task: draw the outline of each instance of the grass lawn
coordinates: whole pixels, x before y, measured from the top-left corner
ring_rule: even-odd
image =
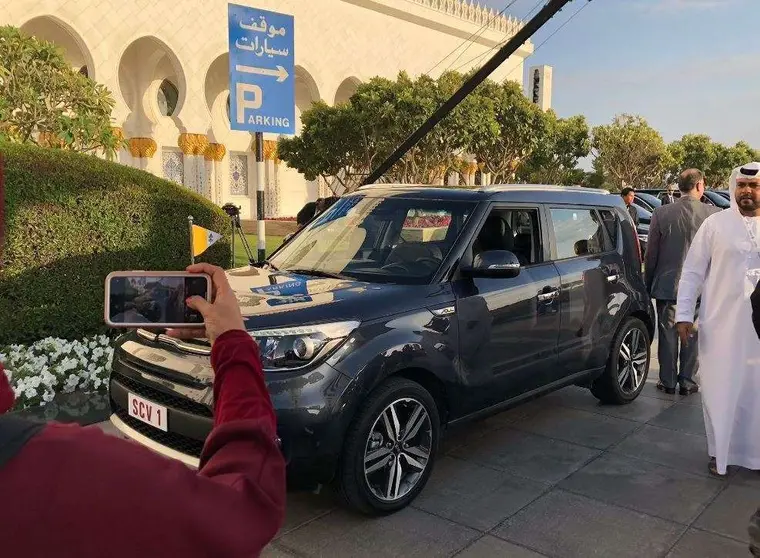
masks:
[[[248,259],[241,238],[236,233],[235,240],[235,267],[245,266],[248,265]],[[266,241],[267,255],[271,254],[276,249],[282,244],[283,237],[267,235]],[[257,236],[254,234],[248,234],[246,236],[253,253],[255,259],[257,256]]]

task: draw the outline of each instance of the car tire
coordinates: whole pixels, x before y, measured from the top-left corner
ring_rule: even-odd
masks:
[[[649,331],[643,322],[636,318],[629,318],[623,324],[616,335],[612,344],[607,365],[602,375],[593,382],[591,389],[593,395],[603,403],[621,405],[629,403],[636,399],[643,389],[648,375],[651,353],[651,347]]]
[[[440,418],[435,399],[422,385],[404,378],[390,378],[374,390],[362,405],[361,409],[348,431],[344,445],[338,478],[340,494],[349,506],[367,515],[384,515],[399,511],[411,503],[422,490],[430,477],[438,448],[440,433]],[[401,434],[393,439],[388,427],[397,432],[396,423],[400,428]],[[399,466],[402,472],[398,476]],[[393,420],[394,412],[397,420]]]

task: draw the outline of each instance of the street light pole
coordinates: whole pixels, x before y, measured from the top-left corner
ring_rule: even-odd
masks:
[[[567,4],[573,0],[549,0],[545,6],[529,21],[490,59],[470,78],[442,105],[383,162],[364,180],[363,185],[371,184],[377,181],[389,170],[417,143],[426,135],[479,85],[491,74],[522,45],[532,37],[535,33]]]

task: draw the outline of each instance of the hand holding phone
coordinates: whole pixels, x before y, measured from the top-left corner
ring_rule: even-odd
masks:
[[[195,264],[187,268],[187,273],[205,274],[211,278],[213,296],[213,303],[202,297],[194,296],[187,300],[187,305],[202,314],[205,329],[200,334],[197,328],[172,328],[166,334],[179,339],[190,339],[205,336],[212,344],[219,336],[228,331],[235,330],[245,331],[245,326],[237,299],[234,292],[230,286],[225,273],[222,268],[208,264]]]

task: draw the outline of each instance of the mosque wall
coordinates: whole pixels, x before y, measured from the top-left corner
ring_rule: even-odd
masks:
[[[70,63],[110,89],[117,101],[113,113],[114,126],[121,128],[130,146],[119,154],[119,161],[170,179],[198,192],[221,205],[230,201],[241,206],[243,219],[255,217],[255,173],[252,134],[230,130],[228,112],[227,2],[220,0],[0,0],[0,24],[10,24],[62,46]],[[394,78],[402,69],[413,75],[429,73],[435,77],[450,66],[464,71],[483,62],[496,48],[519,29],[521,22],[459,0],[238,0],[255,7],[292,14],[295,18],[296,104],[297,128],[300,132],[300,114],[320,99],[330,104],[347,100],[359,84],[376,75]],[[267,216],[292,216],[308,201],[325,194],[325,187],[308,181],[296,171],[277,161],[273,136],[266,136]],[[492,76],[497,79],[523,80],[523,61],[534,49],[528,42]],[[474,42],[444,62],[432,67],[469,37]]]

